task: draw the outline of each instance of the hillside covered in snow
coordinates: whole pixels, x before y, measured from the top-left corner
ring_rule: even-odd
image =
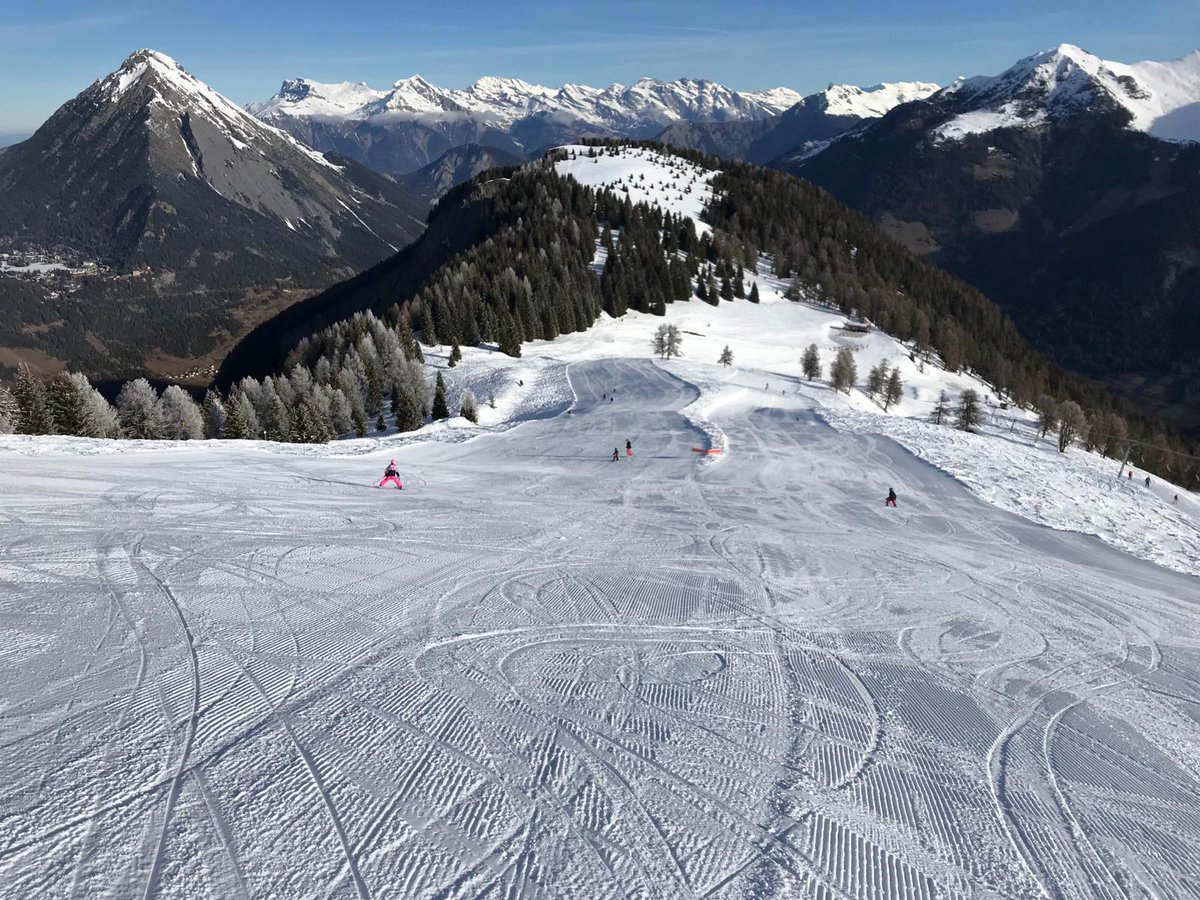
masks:
[[[1154,476],[1118,477],[1119,461],[1039,435],[1038,422],[973,372],[845,313],[815,288],[800,290],[764,256],[741,270],[740,297],[678,298],[660,310],[629,308],[509,353],[491,339],[451,344],[452,308],[428,319],[448,340],[424,346],[455,413],[469,390],[478,400],[478,422],[458,417],[321,445],[247,441],[120,441],[16,435],[0,437],[0,548],[3,714],[0,876],[16,895],[582,897],[651,894],[676,897],[1188,896],[1196,888],[1200,651],[1192,626],[1200,596],[1200,500]],[[534,211],[560,210],[562,260],[586,246],[590,277],[605,272],[656,215],[628,214],[609,237],[578,232],[583,199],[652,210],[684,231],[690,219],[700,242],[716,242],[740,189],[736,175],[653,149],[576,147],[554,157],[558,196],[545,172],[524,175],[546,198],[508,211],[530,232],[547,225]],[[293,356],[293,376],[348,334],[355,359],[337,374],[347,387],[380,346],[402,352],[408,336],[378,339],[365,313]],[[901,392],[887,402],[866,389],[867,373],[885,363]],[[513,184],[516,172],[451,197],[458,209]],[[965,392],[979,394],[978,424],[955,427]],[[651,347],[661,328],[674,327],[678,352],[664,360]],[[841,356],[858,370],[849,389],[837,389],[830,367]],[[394,458],[404,490],[375,486]],[[951,408],[941,425],[930,420],[944,392]],[[811,346],[819,372],[801,363]]]

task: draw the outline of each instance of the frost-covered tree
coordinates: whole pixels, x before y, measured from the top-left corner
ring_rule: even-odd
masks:
[[[11,392],[0,384],[0,434],[10,434],[17,428],[19,421],[19,407]]]
[[[289,434],[289,440],[296,443],[327,443],[333,436],[332,428],[315,397],[311,395],[299,402],[291,418],[291,430]]]
[[[1078,403],[1068,400],[1059,407],[1058,440],[1058,448],[1060,452],[1065,452],[1072,442],[1084,434],[1088,424],[1086,414]]]
[[[830,369],[830,376],[834,389],[848,393],[857,381],[857,368],[852,351],[848,348],[843,347],[838,350]]]
[[[225,408],[226,415],[223,427],[223,437],[227,439],[255,439],[259,437],[260,429],[256,411],[249,397],[239,389],[234,391],[229,398]]]
[[[333,388],[330,394],[329,401],[330,410],[329,417],[335,436],[349,433],[354,425],[352,408],[343,390],[339,388]]]
[[[903,397],[903,383],[900,376],[900,372],[898,367],[893,367],[884,386],[884,410],[888,411],[891,405],[899,403]]]
[[[204,418],[200,409],[190,395],[177,385],[169,385],[158,400],[156,412],[162,436],[171,439],[201,439],[204,434]]]
[[[478,423],[478,410],[475,396],[472,391],[468,389],[463,392],[461,403],[461,414],[464,418],[473,423]]]
[[[810,381],[820,377],[821,373],[821,367],[819,351],[816,344],[812,343],[805,350],[801,360],[802,370],[805,377]]]
[[[431,416],[433,420],[443,420],[449,418],[449,411],[446,399],[446,387],[441,372],[438,371],[436,378]]]
[[[225,407],[219,395],[214,390],[207,390],[205,396],[202,407],[202,416],[204,424],[204,438],[209,439],[218,439],[222,437],[225,417]]]
[[[117,398],[118,417],[123,435],[128,438],[141,439],[159,439],[162,434],[162,424],[158,414],[158,398],[153,388],[145,378],[139,378],[124,384]]]
[[[733,363],[733,355],[731,350],[727,344],[723,350],[718,360],[719,363],[726,367]]]
[[[268,377],[264,381],[259,412],[261,425],[267,439],[274,441],[284,441],[288,440],[291,430],[289,411],[283,399],[280,395],[275,380]]]
[[[106,438],[116,437],[120,431],[116,412],[82,373],[60,373],[51,382],[47,391],[57,433],[87,437]]]
[[[43,435],[54,433],[54,423],[49,404],[45,387],[42,382],[33,375],[27,364],[22,363],[18,367],[17,377],[13,393],[18,406],[18,419],[16,431],[26,434]]]
[[[959,400],[957,427],[961,430],[972,431],[981,423],[981,412],[978,394],[975,390],[968,388],[961,393]]]

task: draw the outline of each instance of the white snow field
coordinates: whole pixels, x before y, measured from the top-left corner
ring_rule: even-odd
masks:
[[[849,336],[836,313],[782,299],[772,278],[757,276],[763,303],[674,304],[666,318],[683,332],[683,360],[647,359],[656,317],[633,313],[550,343],[528,342],[519,361],[474,347],[448,376],[452,409],[466,386],[481,399],[479,427],[459,419],[417,432],[314,447],[247,442],[109,442],[59,438],[0,437],[0,897],[785,897],[852,898],[1200,896],[1200,505],[1161,482],[1117,480],[1116,462],[1037,440],[1026,418],[993,408],[979,436],[923,423],[937,390],[986,385],[913,362],[888,335]],[[836,346],[856,347],[860,375],[885,355],[902,369],[906,398],[887,415],[860,392],[846,397],[800,377],[799,352],[816,341],[826,369]],[[406,490],[372,488],[390,458],[397,458]],[[882,506],[889,485],[900,495],[897,510]],[[735,365],[715,365],[727,344]]]

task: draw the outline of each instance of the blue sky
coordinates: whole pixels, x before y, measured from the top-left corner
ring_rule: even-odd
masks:
[[[174,57],[199,78],[240,103],[271,96],[283,78],[300,75],[326,81],[355,80],[381,86],[415,73],[444,86],[463,87],[485,74],[516,76],[543,84],[631,82],[639,77],[707,77],[744,90],[784,85],[806,94],[833,82],[867,84],[885,80],[926,80],[944,83],[959,75],[992,74],[1024,55],[1064,42],[1076,43],[1104,57],[1123,61],[1175,58],[1200,46],[1200,0],[1158,0],[1134,5],[1125,0],[978,3],[935,0],[844,0],[840,3],[691,0],[484,2],[461,0],[433,3],[319,0],[107,2],[0,0],[0,136],[30,132],[63,102],[117,66],[131,50],[148,45]]]

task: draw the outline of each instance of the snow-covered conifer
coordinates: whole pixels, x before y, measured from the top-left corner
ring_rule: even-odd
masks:
[[[446,399],[446,387],[440,370],[437,374],[436,379],[431,416],[435,420],[441,420],[449,418],[449,411]]]
[[[162,429],[157,407],[158,398],[153,388],[145,378],[139,378],[125,384],[118,395],[117,402],[118,416],[122,433],[126,438],[143,439],[158,439],[161,435]]]
[[[22,363],[18,367],[18,371],[13,393],[18,406],[18,420],[16,429],[19,433],[41,435],[52,434],[55,429],[45,387],[42,382],[33,375],[27,364]]]
[[[801,362],[803,373],[808,380],[812,380],[820,377],[821,373],[821,366],[818,346],[814,343],[808,346],[804,352]]]
[[[857,369],[853,354],[849,348],[843,347],[838,350],[829,370],[834,389],[848,393],[857,381]]]

